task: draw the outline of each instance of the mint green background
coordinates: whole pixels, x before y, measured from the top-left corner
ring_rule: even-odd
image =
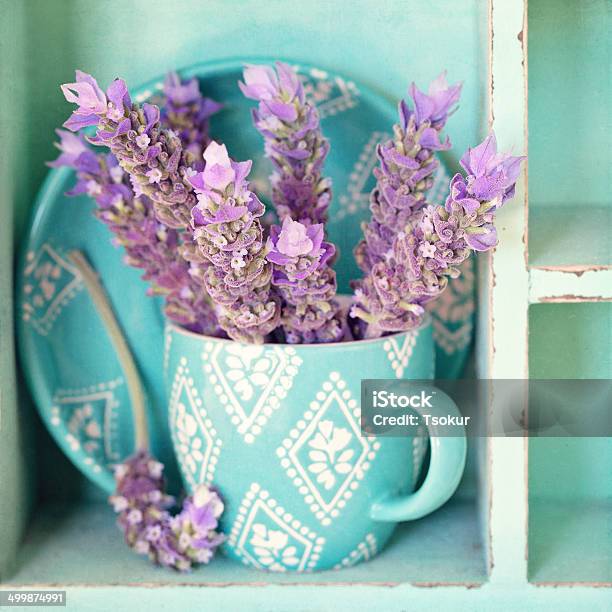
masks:
[[[532,438],[529,442],[529,575],[534,580],[569,580],[612,581],[612,438]],[[531,378],[612,378],[612,303],[542,304],[531,306],[529,315],[530,341],[529,372]],[[550,567],[551,558],[555,559],[554,567]],[[576,548],[581,552],[578,560]]]
[[[612,252],[609,230],[612,225],[612,202],[610,186],[612,182],[612,5],[609,0],[530,0],[528,37],[529,63],[528,111],[529,115],[529,260],[533,265],[596,264],[609,265],[612,261]],[[589,206],[589,215],[583,215],[585,206]]]
[[[280,586],[199,588],[201,580],[224,582],[237,578],[232,568],[220,561],[213,573],[183,577],[136,564],[120,541],[106,509],[94,503],[62,505],[81,486],[74,470],[34,424],[33,412],[23,391],[17,404],[12,346],[12,224],[18,241],[31,203],[45,173],[43,161],[52,157],[53,130],[67,114],[56,84],[71,79],[75,66],[94,72],[103,82],[119,74],[138,84],[175,66],[201,60],[250,55],[278,55],[335,69],[398,98],[413,77],[422,86],[444,66],[452,79],[465,79],[462,107],[448,125],[455,144],[450,162],[456,163],[458,151],[484,134],[486,118],[487,40],[487,3],[483,0],[438,0],[429,4],[407,0],[313,1],[307,3],[252,0],[171,2],[159,0],[0,0],[0,133],[3,149],[0,164],[0,396],[2,412],[0,431],[0,580],[5,578],[28,515],[31,500],[39,496],[58,499],[58,506],[47,504],[35,516],[30,538],[21,554],[22,570],[16,582],[65,581],[123,584],[130,582],[190,583],[193,588],[150,590],[149,602],[156,606],[207,605],[235,609],[246,602],[264,609],[292,605],[325,610],[331,600],[353,610],[413,608],[477,609],[478,589],[455,587],[410,590],[369,586],[284,588]],[[530,83],[553,87],[558,96],[551,99],[530,90],[530,247],[532,263],[611,263],[603,229],[609,226],[609,184],[603,164],[591,175],[581,160],[606,153],[605,143],[610,141],[609,124],[591,121],[598,113],[590,93],[603,91],[603,100],[610,101],[609,60],[609,2],[605,0],[529,0]],[[478,582],[486,579],[480,527],[474,520],[474,477],[459,488],[458,503],[413,526],[422,548],[398,546],[373,570],[344,574],[346,581]],[[530,555],[541,554],[540,568],[549,567],[547,579],[575,578],[576,570],[606,567],[603,546],[610,534],[601,528],[603,518],[594,530],[585,523],[560,557],[550,557],[563,542],[558,521],[549,519],[550,505],[538,514],[533,494]],[[536,306],[530,318],[533,372],[560,349],[546,334],[535,332],[548,319],[557,337],[563,337],[569,311],[574,308],[579,321],[574,332],[593,353],[585,353],[578,371],[594,377],[609,351],[601,332],[609,322],[609,303],[594,311],[566,304]],[[592,469],[590,445],[584,444],[558,465],[559,449],[530,449],[530,481],[543,495],[554,490],[548,483],[565,481],[553,503],[560,507],[577,490],[586,499],[605,499],[599,467]],[[607,589],[539,588],[509,584],[489,593],[486,609],[542,609],[602,609],[611,600]],[[71,588],[72,608],[81,611],[143,605],[143,589]],[[567,221],[541,204],[586,203],[603,205],[592,231],[586,231],[589,213],[562,248],[554,248]],[[566,169],[578,168],[570,188],[552,174],[557,158]],[[486,451],[470,459],[469,475],[486,462]],[[574,7],[589,6],[592,18],[585,19]],[[549,140],[551,132],[565,133],[571,140]],[[596,457],[599,465],[611,465],[610,453]],[[570,376],[574,360],[566,345]],[[580,518],[583,508],[579,507],[568,518]],[[585,83],[585,91],[565,85]],[[540,226],[531,224],[541,209]],[[555,234],[546,234],[546,227],[554,226]],[[40,470],[28,469],[35,459]]]

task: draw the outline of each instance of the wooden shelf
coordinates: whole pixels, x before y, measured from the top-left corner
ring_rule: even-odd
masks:
[[[16,571],[7,577],[8,585],[56,584],[67,585],[142,585],[167,586],[188,584],[204,586],[270,584],[344,584],[348,583],[398,585],[403,583],[420,584],[459,584],[469,586],[481,585],[487,578],[483,549],[474,501],[455,500],[427,518],[400,526],[386,549],[372,561],[342,570],[307,574],[289,574],[267,573],[244,567],[222,556],[209,566],[184,574],[154,567],[145,559],[134,554],[125,546],[115,525],[112,509],[106,504],[87,503],[79,505],[52,504],[41,507],[29,529],[16,563]]]
[[[563,206],[531,204],[529,210],[529,263],[531,267],[562,271],[583,272],[589,270],[608,269],[612,267],[612,246],[609,235],[612,224],[612,206],[579,206],[568,208]]]
[[[550,499],[530,499],[530,511],[529,580],[534,583],[549,586],[564,584],[587,584],[595,586],[612,586],[612,500],[588,499],[573,502]]]
[[[556,267],[544,268],[530,267],[529,274],[529,303],[582,302],[607,301],[612,300],[612,268],[608,267],[595,268],[565,267]]]

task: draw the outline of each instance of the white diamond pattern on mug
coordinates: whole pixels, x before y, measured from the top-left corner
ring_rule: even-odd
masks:
[[[258,568],[276,572],[297,571],[307,571],[315,568],[326,539],[317,535],[295,518],[274,500],[267,491],[262,489],[258,483],[252,483],[239,508],[227,542],[246,565],[252,565]]]
[[[173,381],[169,408],[169,419],[176,452],[184,476],[192,487],[203,483],[208,485],[212,483],[222,444],[204,406],[196,388],[190,374],[186,359],[182,357]]]
[[[362,542],[359,543],[356,548],[352,551],[337,564],[335,565],[333,569],[339,569],[353,566],[363,561],[366,561],[374,557],[377,553],[377,542],[375,537],[372,533],[368,533]]]
[[[277,410],[291,388],[302,361],[292,347],[245,345],[237,343],[206,343],[202,356],[204,372],[219,400],[246,443],[251,444],[260,433],[275,410]]]
[[[360,407],[338,372],[332,372],[306,410],[277,451],[280,462],[286,473],[303,497],[309,508],[324,527],[328,525],[337,517],[353,495],[380,446],[379,441],[372,441],[360,435]]]
[[[415,346],[418,332],[406,334],[400,347],[396,337],[391,336],[384,342],[383,347],[391,364],[393,371],[398,379],[402,377],[405,369],[407,368]]]

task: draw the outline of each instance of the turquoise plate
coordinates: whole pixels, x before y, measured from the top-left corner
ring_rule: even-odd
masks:
[[[82,250],[99,275],[140,370],[147,395],[147,406],[153,453],[166,463],[171,484],[178,487],[178,474],[172,452],[164,396],[163,365],[163,319],[160,300],[147,297],[138,271],[122,264],[122,251],[110,245],[111,233],[93,216],[94,202],[86,197],[68,198],[64,194],[75,182],[70,169],[51,169],[39,193],[18,273],[17,317],[21,359],[36,405],[49,431],[75,465],[106,491],[114,489],[110,466],[133,452],[133,426],[128,394],[123,374],[108,336],[84,286],[79,273],[66,255],[73,249]],[[326,168],[334,183],[334,200],[330,213],[329,236],[341,251],[337,267],[340,291],[348,292],[350,279],[359,275],[351,253],[360,236],[360,222],[368,217],[368,196],[375,182],[371,172],[376,164],[375,144],[389,136],[396,117],[395,104],[357,83],[331,72],[299,65],[307,91],[318,106],[324,131],[332,144]],[[270,166],[262,155],[262,140],[250,122],[251,101],[244,99],[237,86],[243,61],[199,64],[181,72],[184,77],[198,76],[204,94],[224,103],[224,109],[212,120],[211,135],[227,144],[234,159],[254,158],[253,182],[265,201],[268,194]],[[454,377],[461,371],[470,346],[473,324],[473,276],[471,265],[462,281],[455,284],[433,311],[439,363],[438,377]],[[156,79],[134,92],[140,102],[158,95],[163,79]],[[441,201],[449,181],[443,168],[437,175],[431,201]]]

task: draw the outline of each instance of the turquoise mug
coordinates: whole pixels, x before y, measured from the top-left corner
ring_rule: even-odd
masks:
[[[227,537],[225,552],[250,567],[271,571],[314,571],[345,567],[369,559],[382,550],[398,522],[417,519],[437,509],[454,493],[463,472],[466,454],[466,436],[439,437],[436,427],[428,427],[431,450],[429,469],[419,490],[414,491],[427,446],[425,435],[408,437],[362,437],[360,426],[361,379],[432,379],[434,375],[434,344],[430,319],[418,329],[378,339],[321,345],[250,345],[197,335],[171,324],[167,326],[164,358],[172,440],[187,491],[192,491],[198,483],[215,484],[226,502],[221,526]],[[445,403],[444,414],[460,415],[456,407]]]

